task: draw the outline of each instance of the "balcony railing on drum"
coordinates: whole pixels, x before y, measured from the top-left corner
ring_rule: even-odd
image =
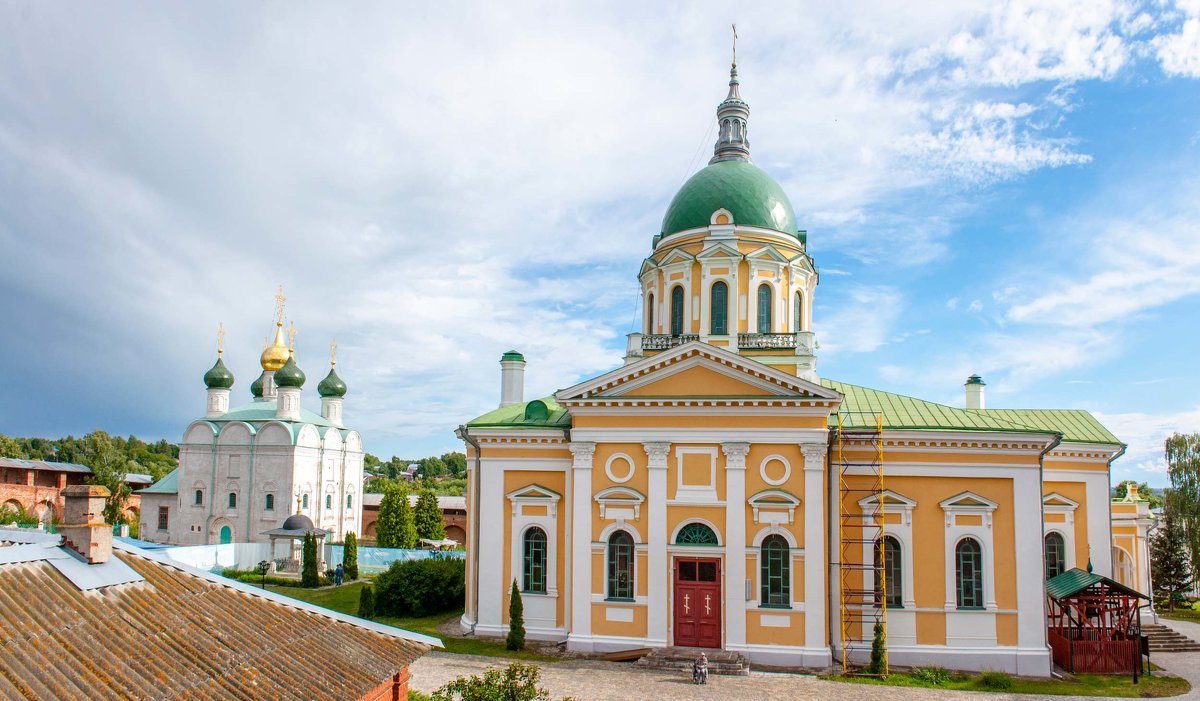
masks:
[[[797,335],[793,333],[789,334],[779,333],[738,333],[738,347],[742,349],[795,349],[797,345]]]
[[[691,341],[699,340],[699,335],[691,334],[681,334],[677,335],[665,334],[648,334],[642,336],[642,342],[641,346],[643,350],[663,350],[682,345]]]

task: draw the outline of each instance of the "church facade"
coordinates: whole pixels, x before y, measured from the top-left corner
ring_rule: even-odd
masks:
[[[304,514],[316,527],[331,532],[331,540],[341,540],[346,532],[360,533],[362,509],[363,448],[360,434],[342,424],[342,406],[347,387],[336,372],[336,356],[331,357],[330,371],[318,385],[321,407],[320,415],[300,406],[306,377],[297,364],[294,349],[294,329],[289,329],[292,338],[285,344],[283,322],[283,296],[279,294],[274,342],[267,346],[260,357],[261,374],[250,386],[252,401],[230,409],[230,397],[235,378],[224,363],[219,343],[217,363],[203,376],[208,395],[206,416],[189,424],[181,440],[178,469],[147,490],[140,533],[147,540],[183,545],[270,542],[265,532],[278,527],[289,515]]]
[[[485,635],[507,631],[510,583],[521,588],[527,634],[588,652],[677,645],[731,649],[763,664],[824,668],[844,656],[865,661],[876,621],[885,625],[890,663],[1049,675],[1044,583],[1047,577],[1077,565],[1112,575],[1109,468],[1124,446],[1093,417],[1078,410],[985,409],[983,380],[971,376],[962,409],[819,376],[812,303],[819,277],[786,193],[750,159],[747,103],[741,98],[735,65],[726,98],[718,108],[719,135],[712,161],[685,183],[671,203],[638,275],[643,303],[642,331],[630,334],[624,365],[547,397],[525,401],[522,384],[525,359],[514,350],[501,357],[501,406],[459,427],[468,457],[468,583],[463,628]]]

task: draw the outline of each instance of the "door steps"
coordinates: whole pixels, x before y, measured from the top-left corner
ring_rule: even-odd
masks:
[[[674,669],[691,671],[693,663],[702,652],[708,658],[708,670],[710,675],[748,676],[750,669],[749,660],[741,653],[716,649],[685,647],[665,647],[654,649],[647,655],[639,659],[635,664],[650,669]]]
[[[1149,624],[1143,623],[1142,632],[1148,636],[1151,655],[1158,652],[1183,652],[1200,651],[1200,643],[1186,636],[1167,626],[1159,624]]]

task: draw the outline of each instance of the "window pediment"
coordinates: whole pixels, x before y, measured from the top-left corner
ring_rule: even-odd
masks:
[[[1052,493],[1043,497],[1043,506],[1046,511],[1055,512],[1059,513],[1073,511],[1079,507],[1078,503],[1058,493]]]
[[[733,259],[740,260],[742,257],[742,253],[735,248],[723,242],[718,242],[710,245],[697,254],[696,258],[702,260],[726,260]]]
[[[605,520],[637,520],[640,516],[640,509],[646,497],[636,490],[624,487],[610,487],[595,494],[594,499],[600,506],[600,519]]]
[[[794,524],[795,510],[800,504],[801,500],[788,492],[778,489],[769,489],[757,493],[747,499],[752,509],[755,523],[769,523],[776,525],[784,523]]]
[[[949,498],[938,503],[944,511],[966,512],[991,512],[1000,506],[995,502],[986,498],[968,491]]]

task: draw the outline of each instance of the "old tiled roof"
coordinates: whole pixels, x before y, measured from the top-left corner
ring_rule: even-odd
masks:
[[[61,462],[51,462],[39,460],[30,460],[0,457],[0,467],[76,473],[91,474],[91,469],[85,465]]]
[[[141,582],[107,587],[84,594],[44,560],[0,566],[0,698],[43,699],[353,699],[362,697],[423,654],[435,640],[290,600],[270,592],[254,593],[254,589],[159,560],[155,555],[129,547],[113,554],[145,578]]]

